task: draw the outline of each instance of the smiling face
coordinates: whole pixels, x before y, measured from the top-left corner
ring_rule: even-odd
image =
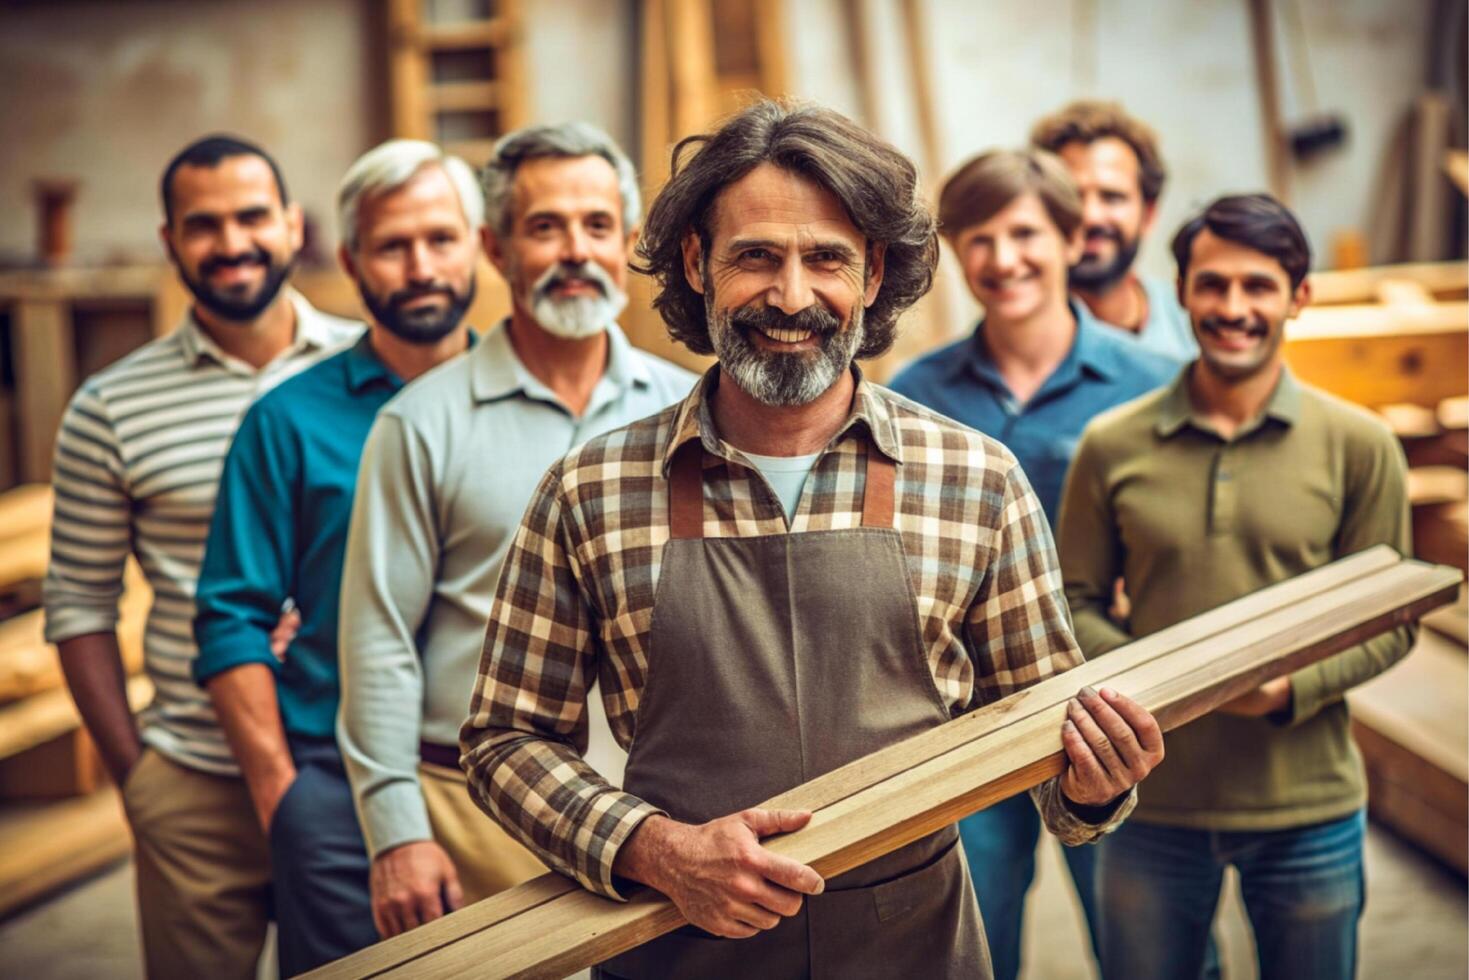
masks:
[[[474,296],[478,243],[466,218],[455,187],[442,167],[426,165],[400,187],[363,199],[357,214],[357,248],[351,252],[343,245],[341,257],[376,322],[406,341],[431,344],[455,330]]]
[[[1309,301],[1308,281],[1293,289],[1287,272],[1275,258],[1242,244],[1219,237],[1205,227],[1192,242],[1186,278],[1180,285],[1180,300],[1189,313],[1204,367],[1223,381],[1242,381],[1274,368],[1279,361],[1286,321],[1296,316]]]
[[[724,189],[715,201],[707,245],[692,230],[683,241],[685,279],[704,299],[710,337],[723,370],[749,395],[768,405],[803,405],[815,400],[847,370],[862,339],[862,313],[875,301],[881,284],[884,246],[870,243],[846,213],[836,197],[816,183],[773,165],[764,163]]]
[[[984,306],[987,322],[995,326],[1025,321],[1066,301],[1067,270],[1081,250],[1078,240],[1068,241],[1051,218],[1038,194],[1026,191],[982,223],[962,229],[951,240],[972,294]]]
[[[1141,167],[1137,155],[1127,143],[1116,137],[1108,136],[1088,142],[1073,141],[1061,147],[1058,154],[1071,172],[1082,198],[1084,239],[1082,255],[1072,270],[1071,283],[1079,289],[1103,290],[1120,280],[1129,270],[1136,256],[1142,237],[1151,225],[1155,211],[1154,205],[1145,201],[1140,185]]]
[[[244,323],[254,320],[274,301],[302,244],[302,219],[298,206],[283,204],[273,171],[265,160],[255,155],[239,155],[222,158],[216,166],[182,166],[174,173],[169,190],[173,218],[160,232],[178,273],[201,307],[225,322]]]
[[[601,156],[532,158],[519,165],[515,173],[509,231],[503,241],[487,228],[485,239],[487,254],[507,279],[514,304],[550,334],[569,339],[591,336],[603,331],[626,306],[627,261],[632,231],[623,227],[621,193],[615,168]]]

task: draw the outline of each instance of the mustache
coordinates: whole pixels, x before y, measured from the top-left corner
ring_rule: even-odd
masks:
[[[1268,326],[1262,318],[1256,317],[1239,320],[1231,320],[1216,316],[1209,316],[1202,319],[1200,325],[1203,330],[1210,332],[1217,332],[1222,329],[1229,328],[1237,328],[1244,329],[1250,336],[1265,336],[1268,332]]]
[[[543,273],[533,288],[533,294],[537,299],[549,295],[552,290],[571,283],[581,283],[594,286],[604,298],[611,295],[613,285],[606,272],[591,260],[582,263],[554,266]]]
[[[1085,230],[1085,240],[1089,242],[1098,241],[1111,241],[1120,245],[1122,241],[1122,235],[1117,229],[1101,226],[1088,226]]]
[[[269,267],[271,263],[271,257],[264,249],[258,248],[251,251],[229,256],[213,256],[200,264],[200,273],[207,276],[219,268],[238,267],[250,264],[257,264]]]
[[[842,324],[835,314],[821,306],[814,304],[793,314],[787,314],[775,307],[743,307],[730,313],[730,323],[744,332],[754,329],[764,330],[775,329],[801,330],[824,336],[835,334],[841,329]]]

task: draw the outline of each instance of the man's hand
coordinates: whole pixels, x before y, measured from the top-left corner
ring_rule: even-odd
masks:
[[[1103,806],[1124,794],[1145,777],[1164,757],[1163,735],[1153,716],[1134,701],[1108,688],[1102,688],[1100,694],[1086,686],[1068,705],[1068,718],[1063,725],[1062,739],[1069,763],[1061,778],[1060,787],[1065,797],[1074,803],[1089,806]]]
[[[759,846],[760,837],[799,830],[811,820],[810,811],[748,809],[695,827],[657,815],[644,820],[620,849],[613,873],[646,883],[669,897],[692,925],[727,938],[747,938],[778,924],[782,917],[797,914],[804,895],[818,895],[824,888],[824,880],[811,868]]]
[[[293,600],[287,599],[277,622],[270,632],[270,649],[279,661],[284,662],[287,650],[299,631],[302,621],[300,613]]]
[[[1276,678],[1237,698],[1220,706],[1217,710],[1222,713],[1247,717],[1260,717],[1288,710],[1292,703],[1292,690],[1289,675]]]
[[[378,855],[372,862],[370,880],[372,911],[375,926],[383,938],[393,937],[462,907],[463,896],[456,870],[444,849],[434,841],[414,841],[393,848]]]
[[[268,836],[278,806],[298,774],[293,766],[290,769],[279,769],[257,775],[246,774],[247,787],[256,811],[256,815],[263,832]]]

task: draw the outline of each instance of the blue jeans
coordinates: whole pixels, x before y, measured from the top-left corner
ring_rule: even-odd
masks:
[[[1024,900],[1035,875],[1035,853],[1041,822],[1028,794],[1021,794],[993,805],[960,821],[958,827],[976,892],[989,945],[995,980],[1016,980],[1021,961]],[[1097,849],[1093,844],[1062,848],[1082,905],[1094,949],[1098,942],[1094,878]]]
[[[377,942],[379,938],[372,918],[369,884],[370,864],[336,741],[292,735],[288,739],[298,775],[280,801],[269,831],[275,909],[278,928],[278,959],[282,978],[309,970]]]
[[[1102,977],[1132,980],[1174,980],[1199,976],[1226,865],[1232,865],[1239,871],[1242,896],[1255,937],[1261,980],[1335,980],[1354,977],[1357,957],[1357,926],[1365,901],[1362,857],[1366,815],[1360,811],[1337,821],[1278,831],[1220,832],[1127,822],[1104,842],[1097,861]]]

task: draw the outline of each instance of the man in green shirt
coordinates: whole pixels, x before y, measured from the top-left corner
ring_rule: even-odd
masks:
[[[1366,412],[1295,381],[1281,359],[1284,327],[1309,301],[1309,244],[1292,214],[1268,195],[1222,197],[1183,226],[1173,241],[1181,300],[1189,314],[1201,355],[1172,385],[1097,418],[1083,434],[1064,492],[1059,528],[1060,560],[1079,643],[1089,659],[1243,595],[1384,542],[1407,554],[1410,544],[1404,458],[1390,430]],[[1407,654],[1413,631],[1405,626],[1261,687],[1170,736],[1169,755],[1142,789],[1136,815],[1104,845],[1098,867],[1103,976],[1135,978],[1199,976],[1224,868],[1237,867],[1264,977],[1351,977],[1356,963],[1356,927],[1363,903],[1362,848],[1366,786],[1343,694]],[[1120,627],[1107,616],[1114,581],[1121,576],[1133,601],[1130,623]]]

